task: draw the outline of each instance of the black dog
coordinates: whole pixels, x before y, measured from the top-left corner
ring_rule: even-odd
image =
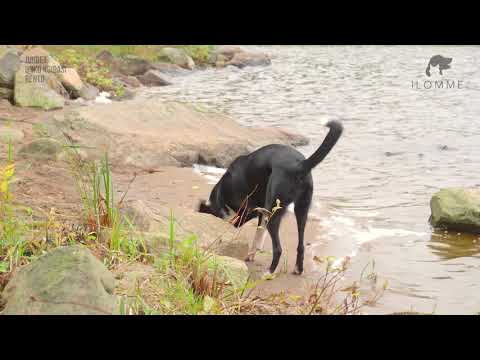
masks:
[[[288,146],[275,144],[265,146],[245,156],[241,156],[234,160],[220,180],[212,190],[208,203],[201,201],[199,208],[199,212],[212,214],[217,217],[225,219],[232,210],[239,215],[233,224],[238,227],[255,217],[259,217],[256,236],[250,247],[246,261],[253,261],[256,250],[262,248],[265,233],[264,226],[267,216],[264,212],[253,209],[260,208],[270,211],[279,203],[280,207],[269,218],[266,226],[272,239],[273,258],[269,271],[273,274],[277,267],[282,251],[279,236],[279,230],[281,218],[285,213],[289,204],[294,203],[294,209],[298,230],[298,242],[296,263],[294,274],[301,274],[303,270],[304,248],[304,232],[313,193],[313,183],[311,170],[325,158],[339,139],[343,131],[343,125],[337,121],[330,121],[326,125],[330,130],[320,147],[307,159],[298,151]]]

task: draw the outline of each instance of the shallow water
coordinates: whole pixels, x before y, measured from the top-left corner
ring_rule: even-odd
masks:
[[[480,113],[480,47],[409,46],[266,46],[259,48],[273,55],[272,66],[261,67],[214,69],[196,72],[191,75],[175,78],[175,85],[147,90],[144,96],[200,102],[229,113],[243,125],[264,125],[288,128],[309,136],[311,144],[300,149],[307,157],[317,148],[326,134],[325,122],[329,119],[339,119],[344,123],[345,133],[328,157],[313,172],[315,183],[315,211],[322,216],[322,231],[316,240],[314,251],[322,256],[353,256],[348,278],[355,279],[368,262],[375,260],[375,270],[381,278],[388,280],[388,290],[376,305],[367,309],[368,314],[410,310],[441,313],[475,313],[480,311],[480,239],[474,236],[434,233],[428,224],[430,196],[438,189],[449,186],[480,186],[478,172],[480,133],[478,125]],[[453,58],[452,67],[439,76],[438,68],[432,68],[430,79],[424,74],[428,59],[437,54]],[[443,81],[444,88],[425,88],[424,80]],[[455,82],[455,88],[446,88],[446,81]]]

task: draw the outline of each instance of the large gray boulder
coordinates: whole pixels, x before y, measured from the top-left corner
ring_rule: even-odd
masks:
[[[93,256],[89,250],[80,246],[68,246],[55,249],[16,271],[2,293],[3,300],[6,304],[2,314],[11,315],[15,314],[22,315],[95,315],[114,314],[118,312],[118,305],[114,294],[115,286],[115,280],[113,276],[99,260]]]
[[[16,71],[20,68],[20,55],[18,50],[6,47],[0,47],[0,86],[12,89],[14,84],[14,79]]]
[[[161,61],[167,61],[186,69],[192,70],[195,68],[195,64],[192,58],[188,56],[184,49],[177,48],[165,47],[160,50],[157,58]]]
[[[65,99],[70,96],[58,78],[59,74],[62,70],[61,66],[42,48],[34,48],[24,52],[21,56],[22,63],[15,74],[14,101],[17,106],[26,107],[38,107],[46,110],[62,108],[65,103]],[[40,64],[31,63],[32,59],[42,59]]]
[[[476,233],[480,233],[480,189],[449,188],[445,188],[434,194],[430,202],[431,212],[430,220],[433,226],[440,227],[457,231],[462,231]]]

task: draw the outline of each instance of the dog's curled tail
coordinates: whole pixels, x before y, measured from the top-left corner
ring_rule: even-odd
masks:
[[[302,162],[302,167],[305,172],[309,171],[318,165],[328,154],[334,146],[340,137],[343,131],[343,125],[339,121],[334,120],[327,122],[326,126],[330,128],[329,132],[323,142],[317,150],[308,158]]]

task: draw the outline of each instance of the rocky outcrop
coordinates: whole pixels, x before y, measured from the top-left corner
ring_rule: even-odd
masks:
[[[56,248],[43,256],[16,271],[2,293],[2,297],[6,304],[2,314],[33,315],[95,315],[114,314],[118,312],[118,305],[114,294],[115,286],[115,280],[113,276],[99,260],[93,256],[89,250],[81,246],[70,246]]]
[[[196,105],[153,99],[139,99],[130,101],[112,103],[107,106],[97,104],[68,111],[49,120],[45,124],[50,127],[50,133],[58,132],[62,138],[61,129],[80,141],[79,145],[98,149],[86,150],[93,156],[99,156],[98,148],[108,149],[113,164],[120,166],[133,166],[141,168],[155,168],[159,166],[191,166],[196,163],[226,167],[237,157],[248,153],[261,146],[273,143],[295,145],[304,145],[309,142],[305,137],[277,128],[259,128],[242,126],[226,115]]]
[[[166,61],[179,66],[186,69],[192,70],[195,68],[195,64],[192,58],[188,56],[184,49],[177,48],[165,47],[160,50],[158,55],[158,59],[162,61]]]
[[[162,86],[171,85],[171,82],[169,78],[164,74],[159,71],[155,70],[149,70],[144,74],[140,76],[138,76],[138,79],[143,85],[148,86]]]
[[[476,233],[480,233],[480,189],[445,188],[434,194],[430,202],[431,212],[430,222],[434,226],[459,231]]]

